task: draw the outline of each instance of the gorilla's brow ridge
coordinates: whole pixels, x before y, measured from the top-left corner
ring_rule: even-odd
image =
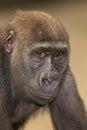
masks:
[[[68,48],[68,46],[66,42],[63,42],[59,41],[57,42],[53,42],[49,43],[49,42],[40,43],[36,44],[36,43],[32,45],[34,46],[30,46],[31,50],[36,50],[40,48],[42,49],[46,48],[47,50],[48,48],[57,49]]]

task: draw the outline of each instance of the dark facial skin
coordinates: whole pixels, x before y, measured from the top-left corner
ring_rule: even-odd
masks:
[[[53,124],[56,130],[87,130],[87,119],[86,114],[83,103],[81,99],[77,90],[75,80],[69,66],[69,55],[70,51],[69,42],[69,38],[67,33],[65,29],[61,23],[51,16],[45,13],[41,12],[24,12],[20,11],[7,26],[5,26],[0,29],[0,130],[18,130],[19,127],[23,125],[26,120],[31,114],[44,105],[48,104],[51,114]]]
[[[30,64],[29,64],[32,71],[32,76],[30,80],[29,81],[29,94],[33,100],[34,100],[38,103],[43,104],[41,105],[48,103],[53,100],[56,96],[59,88],[59,84],[61,80],[63,73],[65,70],[67,65],[68,59],[68,45],[67,47],[66,43],[62,43],[61,41],[56,41],[58,42],[54,42],[51,46],[51,43],[48,43],[46,42],[38,44],[38,46],[33,46],[30,53],[29,52],[30,57],[29,62],[30,60]]]

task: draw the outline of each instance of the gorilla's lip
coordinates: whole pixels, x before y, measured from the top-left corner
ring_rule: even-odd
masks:
[[[39,98],[48,99],[53,99],[54,96],[52,94],[50,95],[41,94],[37,92],[33,91],[32,87],[30,90],[31,90],[32,95]]]
[[[31,91],[31,96],[32,100],[41,105],[45,105],[50,103],[50,102],[54,100],[55,96],[51,95],[50,96],[48,95],[41,94],[37,92],[36,92],[31,89],[30,93]]]

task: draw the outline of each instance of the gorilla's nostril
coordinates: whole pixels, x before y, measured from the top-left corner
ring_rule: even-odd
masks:
[[[50,83],[48,79],[43,79],[42,81],[43,83],[42,84],[46,85],[47,87]]]
[[[53,80],[49,78],[50,79],[45,78],[41,81],[45,84],[43,85],[47,85],[46,86],[51,84]]]

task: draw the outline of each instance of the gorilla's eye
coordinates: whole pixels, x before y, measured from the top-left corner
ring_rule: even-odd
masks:
[[[46,53],[43,51],[37,51],[36,54],[37,57],[41,59],[44,59],[46,57]]]
[[[58,52],[55,56],[55,60],[59,61],[63,60],[64,56],[64,53],[62,52]]]

